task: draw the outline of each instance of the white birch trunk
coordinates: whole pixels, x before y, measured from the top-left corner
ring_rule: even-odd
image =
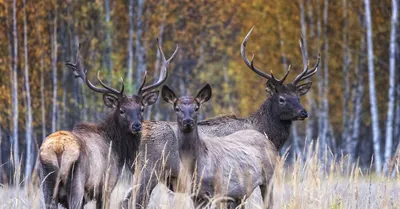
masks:
[[[53,24],[53,32],[51,40],[52,40],[51,50],[52,52],[52,77],[53,87],[52,116],[52,127],[51,131],[52,133],[56,131],[57,113],[57,87],[58,83],[57,76],[57,51],[58,47],[57,40],[57,6],[55,6],[55,10]]]
[[[26,160],[25,173],[25,177],[29,181],[33,166],[33,159],[34,157],[32,151],[33,146],[32,141],[32,135],[33,137],[32,128],[32,119],[31,98],[29,80],[29,66],[28,53],[27,32],[26,7],[26,0],[23,1],[24,5],[24,55],[25,63],[24,70],[25,78],[26,102],[26,109],[27,107],[26,114]]]
[[[390,45],[390,51],[389,80],[388,103],[388,108],[386,126],[386,136],[385,151],[384,155],[385,159],[385,168],[384,172],[387,173],[387,164],[392,154],[393,134],[393,125],[395,110],[395,92],[396,86],[395,88],[396,68],[396,37],[397,33],[396,32],[398,21],[398,0],[392,0],[392,22],[391,26]]]
[[[351,61],[351,57],[349,48],[348,43],[348,27],[347,4],[347,0],[343,0],[342,2],[343,14],[343,50],[343,90],[344,94],[343,103],[343,124],[342,141],[344,144],[343,148],[345,148],[348,155],[351,151],[349,146],[346,146],[351,144],[351,139],[349,136],[349,112],[350,90],[350,85],[349,70]]]
[[[128,67],[127,74],[127,83],[129,88],[132,88],[133,70],[133,35],[134,29],[133,10],[133,0],[129,0],[128,7],[129,12],[128,13],[129,22],[128,41],[128,52],[127,69]]]
[[[372,24],[370,6],[370,0],[365,0],[365,13],[367,32],[367,38],[368,60],[369,82],[369,89],[370,107],[372,123],[373,146],[374,152],[375,169],[378,174],[382,173],[381,172],[382,167],[381,146],[380,148],[381,138],[379,124],[379,120],[377,100],[376,93],[375,85],[374,62],[373,43]]]
[[[12,131],[13,148],[14,166],[16,171],[19,167],[19,148],[18,125],[18,119],[19,115],[18,106],[18,77],[17,73],[18,69],[18,40],[17,29],[16,4],[16,0],[13,0],[13,30],[12,34],[13,38],[13,51],[12,55],[13,59],[13,66],[11,78],[12,92],[12,122],[13,126]],[[19,180],[17,179],[16,183],[19,183]]]
[[[141,83],[143,76],[142,78],[143,75],[146,70],[146,50],[145,50],[142,38],[144,30],[143,17],[144,4],[145,0],[138,0],[137,5],[138,5],[137,12],[137,21],[136,34],[136,38],[135,42],[136,48],[135,54],[136,60],[136,86],[135,84],[136,88],[137,89]]]
[[[314,137],[313,136],[315,123],[312,108],[314,105],[315,107],[311,92],[310,94],[306,94],[307,101],[310,108],[309,112],[308,110],[310,116],[307,121],[306,134],[306,138],[311,141]],[[300,18],[301,28],[301,32],[304,38],[303,37],[304,42],[303,43],[305,50],[305,56],[308,57],[308,51],[307,32],[307,27],[305,17],[305,11],[304,0],[300,0]]]
[[[106,20],[106,42],[105,57],[106,67],[109,71],[111,76],[112,79],[113,77],[113,64],[111,55],[112,49],[111,30],[111,24],[110,5],[110,0],[105,0],[105,4]]]
[[[323,154],[324,149],[325,150],[328,143],[329,119],[329,103],[328,99],[329,89],[329,71],[328,64],[329,66],[328,59],[328,50],[329,46],[328,41],[328,8],[328,0],[325,0],[324,3],[323,21],[324,23],[324,52],[323,56],[324,72],[323,78],[324,82],[323,89],[324,89],[323,94],[323,127],[322,136],[320,136],[320,141],[319,139],[320,144],[319,146],[320,150],[320,154]]]

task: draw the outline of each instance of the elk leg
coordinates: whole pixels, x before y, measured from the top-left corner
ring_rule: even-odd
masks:
[[[131,200],[132,196],[132,188],[130,188],[126,193],[123,200],[120,203],[120,208],[123,209],[127,209],[129,208],[129,204]]]
[[[69,177],[69,180],[67,184],[67,190],[69,195],[68,198],[68,204],[70,209],[79,209],[83,208],[84,204],[83,202],[84,196],[84,192],[85,181],[83,167],[82,169],[80,165],[74,164],[71,169]]]
[[[157,184],[157,179],[156,177],[157,175],[151,172],[155,172],[150,168],[152,166],[146,166],[146,167],[142,172],[139,179],[137,178],[133,179],[136,181],[141,181],[133,184],[134,185],[139,185],[139,189],[136,191],[136,195],[135,204],[137,209],[146,208],[150,195],[154,188]]]
[[[260,188],[264,204],[264,206],[263,208],[269,209],[273,208],[273,189],[272,182],[270,179],[267,184],[263,185],[260,185]]]
[[[42,169],[40,173],[40,178],[42,182],[42,186],[45,204],[45,208],[48,209],[56,209],[57,207],[58,199],[58,195],[54,196],[54,192],[58,192],[59,191],[54,191],[56,186],[57,176],[56,170],[50,166],[49,166],[42,164]]]

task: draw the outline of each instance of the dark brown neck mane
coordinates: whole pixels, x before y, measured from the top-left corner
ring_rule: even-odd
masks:
[[[278,150],[280,150],[287,140],[290,134],[291,124],[292,126],[292,121],[286,121],[280,120],[279,116],[272,110],[271,97],[269,97],[261,106],[257,111],[249,116],[248,119],[253,125],[256,130],[262,133],[264,133],[268,136],[269,140],[271,140]]]
[[[108,144],[112,144],[112,152],[116,154],[119,158],[118,163],[122,167],[124,163],[131,168],[135,159],[136,153],[139,148],[140,142],[140,134],[137,137],[132,134],[128,126],[124,124],[120,124],[117,117],[116,113],[112,113],[106,118],[107,119],[98,125],[98,130],[101,131],[104,138]]]

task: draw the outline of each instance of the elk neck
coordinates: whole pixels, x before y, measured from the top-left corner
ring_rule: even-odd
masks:
[[[196,123],[192,131],[186,132],[181,131],[181,127],[177,127],[179,128],[178,134],[178,140],[179,152],[181,156],[182,157],[191,158],[192,160],[196,160],[200,154],[206,150],[205,144],[204,143],[201,139],[198,132],[197,123]]]
[[[103,131],[104,137],[108,144],[112,144],[112,151],[119,157],[118,161],[121,167],[125,162],[128,166],[132,166],[138,149],[140,144],[140,136],[134,136],[130,131],[128,125],[120,124],[117,115],[115,115],[119,113],[112,113],[108,115],[107,119],[100,124],[99,129]]]
[[[261,133],[265,133],[275,146],[276,146],[277,150],[280,150],[287,140],[290,134],[291,126],[293,121],[287,121],[281,120],[278,114],[272,110],[272,106],[271,97],[266,100],[256,112],[252,114],[248,118],[255,128],[255,129]]]

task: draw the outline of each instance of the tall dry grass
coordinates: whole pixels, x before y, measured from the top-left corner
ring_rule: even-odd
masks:
[[[318,152],[310,151],[319,149],[309,149],[306,156],[301,156],[290,160],[286,159],[287,154],[281,157],[275,172],[273,193],[274,195],[274,208],[302,209],[317,208],[329,208],[333,209],[350,208],[400,208],[400,190],[399,165],[395,164],[394,174],[389,177],[375,175],[370,168],[360,168],[357,163],[353,164],[348,163],[346,156],[340,158],[326,152],[322,158]],[[25,179],[20,182],[16,179],[21,173],[21,168],[15,169],[15,177],[13,181],[19,185],[5,184],[0,185],[0,209],[16,208],[33,209],[43,207],[42,192],[41,194],[40,185],[35,174],[32,180],[29,184],[25,184]],[[190,198],[192,194],[173,193],[169,190],[163,184],[159,183],[153,192],[150,198],[149,208],[194,208]],[[111,208],[116,209],[123,198],[125,193],[132,185],[131,181],[132,177],[129,172],[124,171],[119,182],[112,193],[111,202]],[[259,189],[256,189],[255,194],[245,202],[247,208],[263,208]],[[212,198],[209,206],[212,208],[223,198]],[[90,203],[84,208],[94,208],[94,204]],[[287,162],[292,160],[292,164]]]

